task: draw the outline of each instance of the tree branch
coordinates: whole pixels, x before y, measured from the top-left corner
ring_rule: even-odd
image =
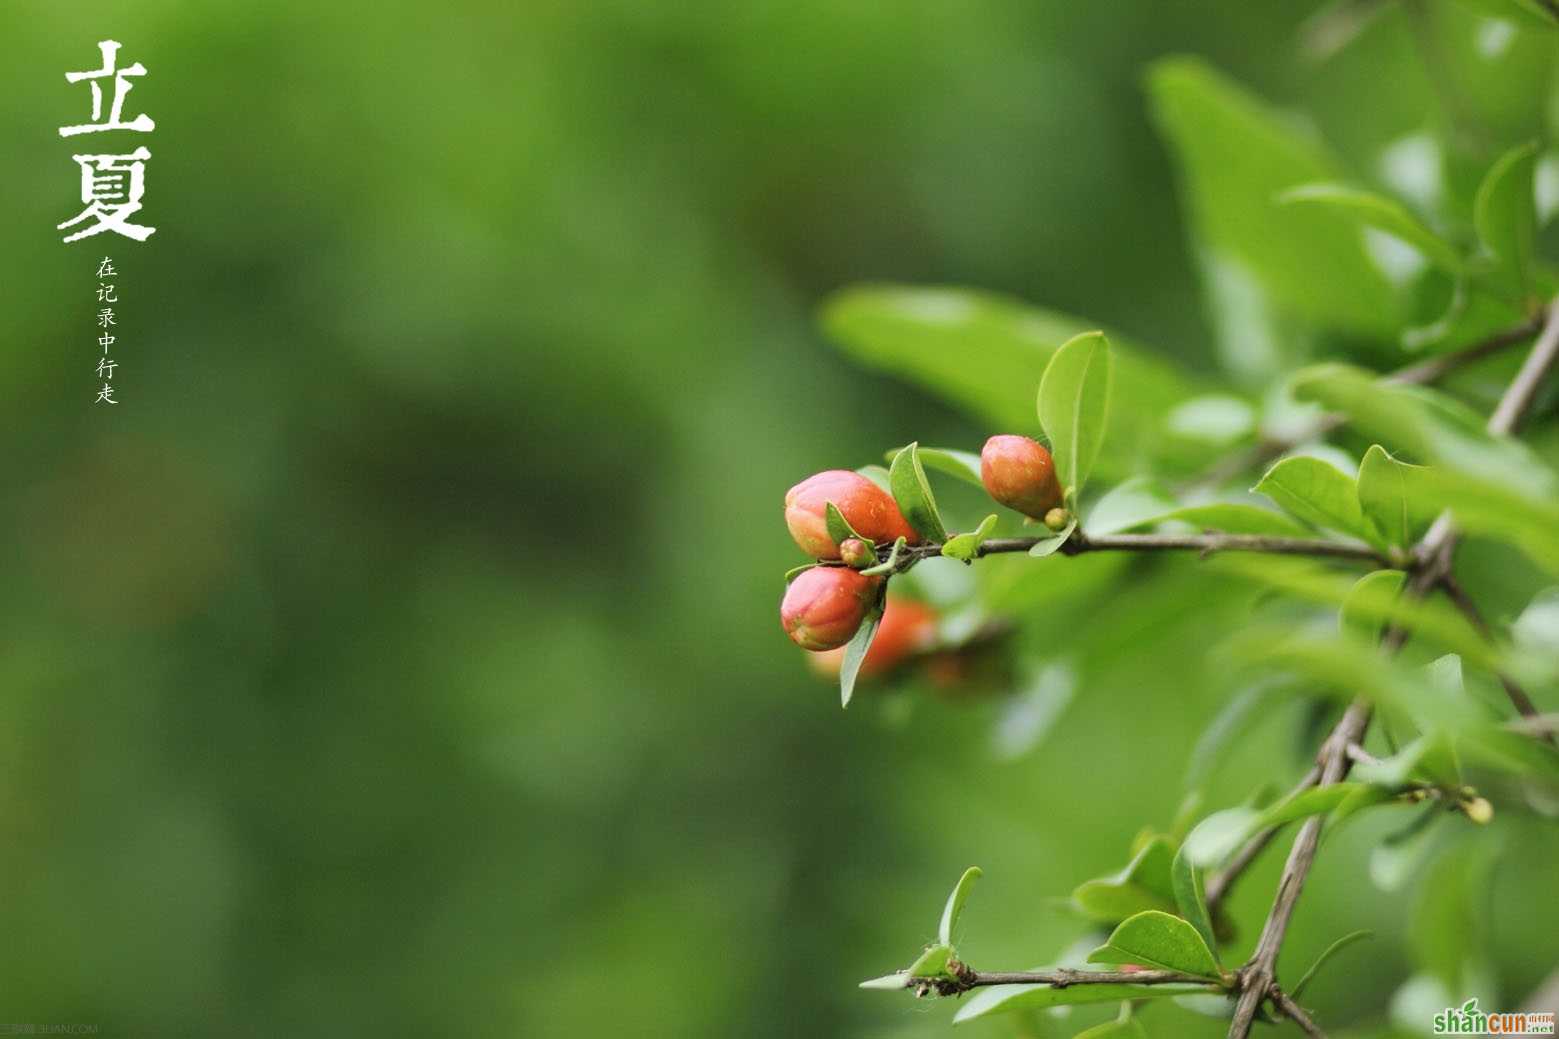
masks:
[[[1255,1014],[1274,983],[1276,963],[1295,905],[1315,858],[1324,817],[1319,815],[1306,820],[1292,848],[1255,953],[1241,972],[1244,984],[1228,1034],[1230,1039],[1247,1039]],[[1546,324],[1520,370],[1504,392],[1486,426],[1491,435],[1510,435],[1528,411],[1538,388],[1559,357],[1559,298],[1549,306]],[[1421,599],[1451,572],[1451,560],[1458,536],[1448,511],[1438,517],[1414,553],[1419,565],[1406,585],[1402,596],[1411,600]],[[1361,742],[1371,717],[1371,706],[1362,696],[1355,699],[1323,745],[1319,785],[1326,786],[1342,780],[1351,765],[1347,747]],[[1391,626],[1382,637],[1382,652],[1396,654],[1411,635],[1407,628],[1399,624]]]
[[[1215,979],[1168,970],[1118,971],[1090,971],[1061,968],[1050,970],[1011,972],[977,972],[965,968],[954,983],[946,979],[908,979],[911,984],[922,982],[950,984],[960,991],[986,986],[1010,984],[1046,984],[1059,988],[1075,985],[1107,984],[1157,985],[1162,984],[1193,984],[1212,986],[1220,984]]]
[[[1274,983],[1269,988],[1269,993],[1274,1003],[1281,1012],[1292,1020],[1312,1039],[1326,1039],[1326,1035],[1315,1023],[1306,1012]]]
[[[1261,535],[1217,533],[1189,534],[1119,534],[1090,536],[1077,529],[1057,550],[1060,554],[1074,556],[1092,552],[1111,551],[1159,552],[1168,551],[1193,551],[1205,555],[1223,551],[1248,552],[1347,559],[1391,566],[1391,562],[1375,549],[1361,543]],[[999,554],[1027,552],[1035,546],[1053,539],[1037,537],[991,538],[977,548],[976,558]],[[941,555],[943,543],[930,543],[903,548],[893,572],[901,573],[923,560]]]

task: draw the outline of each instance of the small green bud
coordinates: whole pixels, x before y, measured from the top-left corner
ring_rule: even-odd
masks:
[[[1493,809],[1491,803],[1483,797],[1474,797],[1463,803],[1462,808],[1469,819],[1476,824],[1483,825],[1491,821],[1493,814]]]
[[[1070,521],[1070,516],[1067,510],[1058,507],[1049,509],[1045,514],[1043,520],[1046,527],[1055,532],[1059,532],[1065,528]]]

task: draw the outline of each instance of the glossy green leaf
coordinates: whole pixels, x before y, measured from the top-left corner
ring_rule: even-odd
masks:
[[[1374,533],[1365,522],[1359,505],[1356,481],[1327,462],[1309,456],[1293,456],[1279,461],[1263,476],[1254,489],[1270,498],[1289,513],[1308,523],[1366,540],[1374,540]]]
[[[859,983],[858,987],[862,989],[895,991],[907,988],[911,983],[911,975],[906,971],[878,977]]]
[[[1482,243],[1499,261],[1502,271],[1511,278],[1523,296],[1529,293],[1537,222],[1536,216],[1534,179],[1538,146],[1535,141],[1511,150],[1500,157],[1480,184],[1474,203],[1474,223]]]
[[[1134,855],[1130,863],[1116,874],[1083,882],[1072,893],[1073,904],[1089,917],[1102,922],[1115,923],[1148,909],[1171,910],[1175,908],[1175,895],[1171,874],[1173,850],[1169,841],[1161,836],[1150,841]]]
[[[954,535],[943,544],[941,555],[968,563],[974,559],[980,546],[989,538],[997,523],[999,517],[995,514],[990,514],[980,524],[975,531]]]
[[[923,466],[927,469],[941,472],[983,490],[980,455],[974,453],[953,449],[918,447],[918,455]],[[885,458],[891,462],[903,448],[887,451]]]
[[[1075,516],[1066,526],[1052,536],[1048,536],[1031,547],[1028,554],[1035,558],[1042,558],[1059,551],[1077,529],[1078,522]]]
[[[1060,1006],[1115,1002],[1122,1000],[1148,1000],[1213,991],[1214,987],[1192,984],[1111,984],[1070,985],[1059,987],[1043,984],[1018,984],[984,987],[967,997],[953,1019],[955,1025],[992,1014]]]
[[[883,609],[883,600],[880,595],[877,603],[864,619],[861,626],[848,644],[842,661],[840,674],[841,706],[847,708],[853,695],[853,691],[862,665],[882,619]]]
[[[1240,806],[1214,813],[1202,821],[1186,838],[1182,851],[1189,864],[1202,868],[1210,868],[1221,863],[1259,832],[1312,815],[1331,812],[1357,792],[1368,788],[1363,783],[1345,782],[1322,787],[1309,788],[1261,810]]]
[[[1393,617],[1393,608],[1399,599],[1407,574],[1399,570],[1376,570],[1359,579],[1350,591],[1339,612],[1339,622],[1342,630],[1372,645],[1378,641],[1388,618]]]
[[[1221,975],[1216,960],[1196,928],[1183,919],[1161,911],[1149,910],[1129,918],[1117,927],[1105,944],[1090,953],[1088,960],[1093,963],[1121,964],[1130,963],[1216,979]]]
[[[946,533],[935,500],[919,458],[917,443],[910,443],[896,455],[890,467],[891,493],[912,528],[924,538],[936,542],[945,541]]]
[[[1426,467],[1412,465],[1396,460],[1379,445],[1371,445],[1361,462],[1357,483],[1359,502],[1365,517],[1372,524],[1386,544],[1405,549],[1413,544],[1427,529],[1438,510],[1432,505],[1433,494]]]
[[[1402,205],[1394,200],[1365,190],[1334,182],[1320,182],[1300,185],[1286,190],[1278,196],[1278,203],[1301,208],[1314,207],[1338,213],[1363,225],[1386,232],[1411,246],[1437,266],[1451,273],[1461,272],[1465,264],[1457,250],[1425,225]]]
[[[1182,847],[1173,860],[1171,871],[1175,900],[1179,915],[1193,926],[1217,961],[1217,945],[1206,901],[1201,873]]]
[[[974,881],[982,875],[982,869],[971,865],[962,875],[949,896],[939,923],[939,941],[944,944],[951,944],[953,931],[960,917]]]
[[[784,576],[784,580],[787,585],[794,581],[800,574],[819,565],[816,563],[808,563],[789,569]]]
[[[1297,1001],[1325,963],[1349,946],[1359,941],[1373,937],[1374,931],[1362,929],[1350,933],[1336,940],[1321,953],[1310,967],[1288,993],[1291,998]]]
[[[1112,380],[1112,362],[1109,345],[1102,332],[1088,332],[1070,339],[1058,349],[1046,368],[1039,387],[1038,402],[1039,419],[1050,441],[1058,478],[1064,490],[1074,496],[1082,490],[1097,458],[1105,434]]]
[[[1085,526],[1087,533],[1094,535],[1105,535],[1133,529],[1155,521],[1174,509],[1174,501],[1151,478],[1138,476],[1123,482],[1107,492],[1088,508]]]

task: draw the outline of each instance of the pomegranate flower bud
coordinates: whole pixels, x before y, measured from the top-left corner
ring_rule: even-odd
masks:
[[[781,604],[781,620],[787,635],[802,648],[814,651],[828,650],[845,645],[855,634],[876,599],[883,578],[866,577],[855,571],[841,567],[816,567],[802,573],[788,586]]]
[[[860,678],[872,678],[891,672],[911,657],[929,649],[936,639],[937,614],[931,607],[919,601],[895,598],[889,598],[875,636],[862,662]],[[824,677],[837,679],[842,667],[844,649],[811,654],[807,659],[815,672]]]
[[[997,502],[1035,519],[1043,519],[1050,510],[1060,504],[1062,497],[1051,454],[1044,446],[1027,437],[1015,435],[996,435],[987,440],[981,453],[981,479],[988,492]]]
[[[864,569],[875,565],[877,561],[875,551],[861,539],[849,538],[840,543],[840,557],[849,566],[856,569]]]
[[[785,496],[785,519],[790,533],[803,552],[815,559],[840,559],[840,547],[828,534],[825,505],[832,501],[848,523],[861,537],[874,543],[891,542],[902,536],[910,543],[918,543],[919,537],[904,517],[890,494],[865,477],[847,470],[830,470],[815,475],[791,488]]]

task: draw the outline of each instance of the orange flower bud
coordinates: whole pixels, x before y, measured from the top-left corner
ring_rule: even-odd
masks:
[[[895,669],[908,658],[926,649],[935,641],[937,614],[932,608],[918,601],[893,598],[888,600],[875,637],[862,663],[859,677],[870,678],[885,674]],[[844,649],[813,654],[807,658],[814,671],[825,677],[836,678],[842,668]]]
[[[856,569],[862,569],[869,568],[877,562],[875,553],[872,548],[863,541],[855,538],[846,538],[839,546],[841,559],[849,566]]]
[[[843,646],[854,636],[875,599],[883,579],[879,577],[865,577],[856,571],[841,567],[817,567],[803,572],[788,586],[781,604],[782,625],[790,638],[804,649],[819,651]]]
[[[1051,454],[1044,446],[1027,437],[1015,435],[996,435],[987,440],[981,453],[981,479],[987,491],[997,502],[1035,519],[1043,519],[1050,510],[1061,503],[1062,495]]]
[[[891,496],[867,478],[848,470],[830,470],[815,475],[791,488],[785,496],[785,516],[788,529],[801,550],[814,559],[840,559],[840,546],[827,534],[826,503],[832,501],[849,524],[858,534],[874,543],[891,542],[902,536],[911,544],[919,540]]]

